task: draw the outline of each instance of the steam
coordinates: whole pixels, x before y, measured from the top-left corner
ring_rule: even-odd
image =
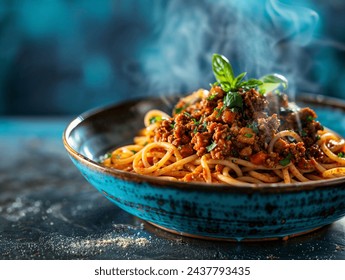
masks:
[[[144,51],[145,54],[142,58],[142,64],[149,86],[149,93],[154,94],[161,93],[166,94],[191,92],[201,87],[208,88],[210,82],[214,81],[211,66],[211,58],[213,53],[220,53],[228,57],[234,68],[235,74],[246,71],[249,77],[260,77],[269,73],[279,73],[287,77],[290,83],[290,90],[294,93],[296,86],[310,69],[312,61],[305,48],[312,42],[319,18],[316,12],[308,8],[294,5],[286,1],[268,0],[264,1],[250,0],[245,1],[237,0],[222,0],[215,2],[210,0],[196,1],[187,1],[178,0],[171,1],[163,18],[165,19],[154,48]],[[302,2],[292,1],[298,3]]]
[[[313,38],[314,32],[313,32],[316,28],[319,18],[318,14],[314,11],[305,7],[289,5],[279,1],[271,0],[266,2],[266,9],[269,16],[274,26],[279,30],[281,30],[281,39],[278,34],[278,40],[289,40],[293,41],[297,44],[302,46],[306,46],[310,43]],[[283,25],[283,29],[279,28]]]

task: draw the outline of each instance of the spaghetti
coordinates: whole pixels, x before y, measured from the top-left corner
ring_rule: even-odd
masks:
[[[249,87],[244,84],[236,88],[236,96],[231,88],[228,92],[220,82],[211,86],[209,91],[201,89],[181,99],[174,108],[172,116],[158,110],[150,110],[144,117],[145,128],[134,139],[134,144],[117,148],[102,162],[106,166],[139,174],[158,177],[163,179],[189,182],[194,181],[209,183],[234,184],[238,185],[306,182],[345,176],[345,140],[334,133],[325,129],[316,119],[316,114],[311,108],[299,108],[288,100],[284,93],[260,93],[258,86]]]

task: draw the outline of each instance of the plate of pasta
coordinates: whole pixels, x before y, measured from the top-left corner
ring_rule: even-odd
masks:
[[[224,56],[215,54],[212,59],[212,67],[216,80],[208,89],[199,89],[188,95],[135,100],[86,112],[75,119],[68,125],[63,135],[64,145],[72,161],[88,181],[108,199],[126,211],[158,227],[175,233],[194,237],[227,240],[263,240],[289,237],[305,233],[330,224],[345,215],[345,148],[344,131],[345,101],[307,94],[299,95],[299,99],[292,103],[285,92],[289,83],[282,75],[272,74],[256,79],[248,79],[245,72],[235,76],[230,63]]]

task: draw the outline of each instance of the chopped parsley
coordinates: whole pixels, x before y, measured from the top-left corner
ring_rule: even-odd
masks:
[[[174,113],[177,114],[179,114],[189,106],[189,103],[184,104],[182,107],[176,108],[174,109]]]
[[[248,124],[247,127],[252,129],[256,134],[259,132],[258,125],[258,123],[254,122],[252,124]]]
[[[303,129],[301,132],[301,136],[304,137],[308,136],[307,135],[307,134]]]
[[[214,110],[218,112],[216,117],[219,118],[224,110],[226,108],[224,106],[220,108],[215,108]]]
[[[247,133],[243,135],[247,138],[252,138],[253,134],[249,133]]]
[[[200,121],[198,121],[194,118],[192,118],[192,120],[194,124],[194,125],[198,126],[200,123]]]
[[[162,121],[162,117],[160,116],[153,116],[155,117],[151,117],[149,120],[150,124],[154,124],[154,123]]]
[[[206,148],[208,152],[210,152],[218,145],[214,142],[213,142],[208,146]]]
[[[212,100],[216,97],[217,94],[214,94],[210,95],[208,98],[207,96],[207,100],[211,101]]]
[[[316,119],[310,115],[308,115],[306,119],[308,122],[311,122]]]
[[[104,158],[107,159],[107,158],[111,158],[112,154],[113,153],[109,153],[105,154]]]
[[[191,116],[191,114],[187,112],[184,112],[184,115],[190,118]]]
[[[339,152],[338,155],[338,157],[343,158],[345,158],[345,153],[343,152]]]
[[[207,123],[205,120],[202,125],[202,129],[204,131],[202,132],[207,131]]]
[[[285,158],[279,161],[279,164],[283,166],[285,166],[289,164],[291,160],[292,156],[292,155],[290,152]]]

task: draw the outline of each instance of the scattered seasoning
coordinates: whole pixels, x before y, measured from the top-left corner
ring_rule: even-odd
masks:
[[[160,116],[153,116],[155,117],[151,117],[149,121],[151,125],[152,124],[160,121],[162,121],[162,117]]]
[[[256,134],[259,132],[258,125],[258,123],[254,122],[252,124],[248,124],[247,127],[252,129]]]
[[[208,152],[209,152],[213,150],[217,145],[215,142],[213,142],[208,146],[206,148]]]
[[[308,122],[311,122],[316,119],[310,115],[308,115],[306,119]]]
[[[345,153],[343,152],[339,152],[338,155],[338,157],[343,158],[345,158]]]
[[[320,140],[321,139],[320,135],[316,135],[316,140]]]
[[[207,131],[207,123],[205,120],[202,125],[202,129],[204,131],[202,132]]]
[[[308,136],[307,135],[307,134],[303,129],[301,132],[301,136],[304,137]]]
[[[219,118],[220,117],[222,113],[225,108],[224,106],[220,108],[215,108],[214,110],[218,112],[216,117]]]
[[[186,109],[189,105],[189,103],[187,103],[181,107],[177,108],[174,109],[174,113],[177,114],[181,113],[182,111]]]
[[[247,133],[243,135],[247,138],[250,138],[254,135],[250,133]]]
[[[138,151],[132,150],[130,151],[134,154],[138,153],[136,152]]]
[[[212,94],[211,96],[207,97],[207,100],[211,101],[212,100],[216,97],[217,94]]]
[[[198,126],[200,123],[200,121],[198,121],[194,118],[192,118],[194,125]]]
[[[190,118],[191,117],[190,113],[186,112],[184,112],[184,115]]]
[[[289,164],[291,160],[292,156],[292,155],[290,152],[284,159],[279,161],[280,165],[285,166]]]

